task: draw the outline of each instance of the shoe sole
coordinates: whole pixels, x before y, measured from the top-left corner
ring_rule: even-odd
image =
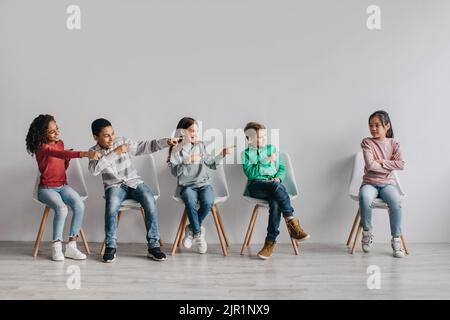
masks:
[[[87,258],[88,257],[80,258],[73,257],[67,256],[64,257],[69,259],[76,260],[86,260]]]
[[[260,259],[264,260],[268,260],[272,257],[269,257],[263,256],[259,254],[257,255]]]
[[[147,258],[152,259],[155,261],[161,262],[166,260],[168,258],[157,259],[159,258],[157,258],[153,255],[149,253],[147,254]]]
[[[116,255],[113,256],[115,257],[111,260],[104,260],[103,258],[103,262],[106,263],[111,263],[116,261]]]
[[[293,238],[291,239],[294,239],[300,242],[302,242],[311,238],[310,234],[309,236],[308,234],[306,237],[299,239],[291,237]]]

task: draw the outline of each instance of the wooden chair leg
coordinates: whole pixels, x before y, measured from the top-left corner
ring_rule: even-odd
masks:
[[[403,244],[404,249],[406,254],[409,255],[409,251],[407,247],[406,242],[403,235],[400,236],[400,237]]]
[[[244,249],[247,247],[248,239],[250,234],[251,226],[252,228],[252,223],[258,209],[258,205],[255,205],[251,218],[249,222],[249,224],[246,233],[245,237],[241,250],[240,254],[243,255],[243,253]]]
[[[89,255],[90,253],[90,251],[89,246],[83,229],[81,226],[80,231],[80,233],[85,249],[86,254]]]
[[[188,218],[187,213],[186,211],[186,215],[185,215],[183,220],[182,223],[181,233],[179,238],[177,246],[179,247],[181,246],[185,231],[186,226],[188,223]]]
[[[351,250],[351,254],[355,254],[354,253],[356,249],[356,244],[358,240],[359,236],[360,235],[362,231],[362,227],[360,223],[360,216],[358,219],[358,226],[356,234],[354,240],[353,245]]]
[[[247,242],[246,247],[249,247],[251,242],[254,230],[256,223],[257,218],[259,210],[259,205],[258,208],[255,213],[253,218],[249,235]]]
[[[291,243],[293,247],[295,255],[299,255],[299,251],[298,248],[299,244],[297,240],[291,237],[290,236]],[[286,225],[288,232],[289,235],[289,228],[286,220],[285,223],[286,221]]]
[[[47,221],[50,209],[48,206],[46,206],[43,214],[38,232],[34,247],[34,250],[33,257],[36,257],[38,254],[40,245],[45,229],[46,221]]]
[[[229,246],[229,242],[227,236],[225,232],[224,227],[220,214],[219,210],[217,205],[214,205],[214,207],[216,211],[220,226],[222,234],[224,237],[226,243],[227,249]]]
[[[118,213],[117,222],[116,228],[118,228],[120,220],[121,220],[122,212],[123,211],[119,211]],[[106,245],[105,240],[102,245],[100,250],[100,254],[103,255],[104,253],[104,252]]]
[[[183,226],[186,216],[187,218],[186,210],[187,209],[185,209],[181,218],[179,226],[177,230],[176,236],[172,246],[171,255],[175,255],[176,250],[178,246],[182,233],[183,230],[182,230],[184,226]]]
[[[358,213],[356,213],[352,227],[346,244],[348,246],[350,245],[352,237],[353,237],[354,232],[357,225],[357,221],[360,213],[359,208],[357,212]]]
[[[223,255],[226,256],[228,255],[226,244],[225,240],[222,233],[219,220],[215,209],[213,206],[212,211],[212,213],[216,227],[217,232],[222,249]]]

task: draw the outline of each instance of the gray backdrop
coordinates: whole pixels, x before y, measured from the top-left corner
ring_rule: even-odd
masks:
[[[122,1],[0,0],[0,127],[2,138],[0,212],[0,240],[34,240],[43,208],[30,199],[37,168],[35,160],[26,153],[24,140],[30,121],[40,113],[54,114],[62,130],[61,136],[69,148],[86,149],[94,144],[89,130],[91,121],[101,116],[111,120],[118,134],[137,139],[156,138],[170,135],[180,117],[191,116],[203,121],[205,128],[242,128],[249,119],[261,121],[271,128],[279,128],[281,148],[291,154],[302,197],[293,203],[297,214],[315,242],[345,242],[357,205],[347,195],[352,155],[358,150],[361,139],[368,135],[367,118],[372,111],[382,107],[390,112],[396,136],[401,143],[407,164],[400,176],[408,195],[404,202],[404,233],[410,242],[449,242],[449,200],[450,152],[447,141],[450,93],[448,87],[450,82],[449,1],[380,1],[347,0],[343,1],[265,1],[261,0],[217,1]],[[225,167],[232,197],[220,208],[229,239],[236,244],[242,242],[252,208],[241,196],[243,177],[240,165]],[[158,174],[163,195],[158,202],[162,238],[169,243],[173,240],[183,208],[171,198],[176,183],[164,164],[166,152],[156,154]],[[84,226],[90,242],[103,239],[103,193],[101,181],[87,172],[87,159],[82,159],[89,192]],[[139,214],[130,212],[125,217],[118,233],[119,241],[144,241],[144,228]],[[382,30],[370,32],[366,27],[366,9],[371,3],[381,6]],[[66,27],[66,7],[74,3],[81,7],[82,30],[70,32]],[[379,242],[389,240],[389,227],[386,213],[381,211],[374,215],[375,234]],[[262,214],[254,234],[256,242],[263,242],[267,215]],[[212,219],[208,218],[206,224],[209,242],[217,241]],[[280,241],[287,242],[286,230],[282,225]],[[48,222],[45,239],[50,239],[51,226]]]

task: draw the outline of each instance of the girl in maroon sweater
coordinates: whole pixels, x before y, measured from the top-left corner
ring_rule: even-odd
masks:
[[[86,259],[86,255],[80,252],[76,246],[76,241],[78,237],[84,213],[84,203],[76,191],[67,185],[66,168],[67,170],[71,158],[78,158],[87,157],[91,159],[96,159],[100,156],[97,152],[93,152],[65,150],[63,141],[59,139],[59,129],[52,115],[40,115],[33,120],[30,126],[26,139],[26,144],[27,150],[30,154],[35,156],[41,176],[38,191],[38,200],[53,209],[55,213],[53,223],[53,232],[52,259],[55,261],[63,261],[64,257],[80,260]],[[64,225],[68,210],[67,205],[71,208],[73,213],[68,244],[66,246],[65,254],[62,253],[62,243]]]

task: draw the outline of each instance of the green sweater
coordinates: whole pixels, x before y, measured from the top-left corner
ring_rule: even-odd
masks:
[[[275,162],[271,162],[267,159],[274,153],[276,153],[276,149],[275,146],[269,144],[261,148],[256,148],[251,146],[246,149],[242,152],[242,156],[243,170],[249,181],[254,180],[268,180],[278,178],[282,181],[284,180],[286,172],[285,168],[285,164],[280,158],[279,153],[277,153],[277,158]]]

